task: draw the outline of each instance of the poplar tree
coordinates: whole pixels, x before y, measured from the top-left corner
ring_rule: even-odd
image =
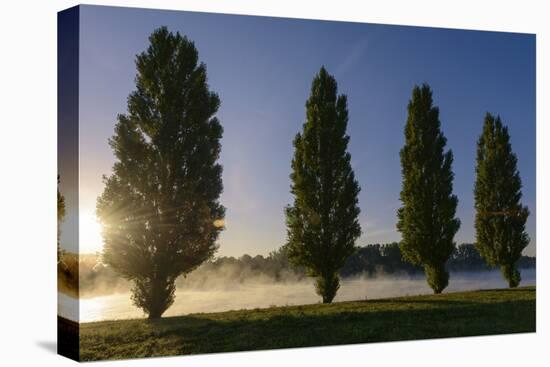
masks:
[[[132,301],[151,318],[159,318],[175,299],[175,279],[190,272],[212,256],[217,248],[216,239],[223,228],[224,208],[218,200],[222,191],[222,168],[218,161],[221,147],[222,127],[215,116],[220,104],[218,96],[210,90],[207,81],[206,66],[198,61],[198,52],[193,42],[162,27],[151,33],[147,50],[136,57],[136,88],[127,99],[127,114],[119,114],[114,136],[109,141],[116,158],[111,177],[104,177],[105,188],[97,203],[97,214],[102,224],[104,244],[103,261],[124,277],[133,282]]]
[[[460,226],[460,221],[455,216],[458,199],[452,194],[454,175],[452,169],[453,155],[451,150],[445,151],[446,139],[441,130],[438,108],[433,106],[432,92],[429,86],[425,84],[421,87],[415,85],[408,106],[408,116],[405,127],[405,143],[400,152],[402,171],[402,187],[400,198],[402,204],[397,213],[398,220],[397,227],[402,236],[400,248],[404,258],[413,264],[423,266],[428,283],[435,293],[441,293],[448,284],[449,274],[445,267],[446,262],[453,252],[455,247],[454,237]]]
[[[522,194],[521,190],[522,186],[520,174],[517,168],[517,158],[512,150],[508,128],[502,124],[500,117],[486,113],[482,134],[478,140],[477,151],[476,181],[474,190],[476,215],[475,219],[476,239],[476,247],[488,264],[500,267],[503,276],[511,288],[519,285],[521,277],[516,265],[524,248],[529,244],[529,237],[525,230],[525,225],[529,212],[528,208],[521,204]]]
[[[294,197],[294,203],[286,207],[287,241],[285,247],[292,265],[306,268],[308,275],[316,278],[316,291],[322,297],[323,303],[331,303],[339,288],[338,270],[343,266],[347,258],[356,251],[355,241],[361,234],[361,228],[358,221],[360,211],[358,205],[358,194],[360,190],[350,163],[351,157],[347,150],[349,138],[346,132],[348,120],[347,99],[346,95],[337,95],[337,82],[323,67],[313,80],[310,96],[306,103],[306,121],[303,125],[302,132],[297,134],[293,142],[295,150],[291,165],[291,192]]]

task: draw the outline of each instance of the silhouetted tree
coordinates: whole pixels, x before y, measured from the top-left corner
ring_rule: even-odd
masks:
[[[440,129],[439,112],[438,108],[433,106],[432,91],[426,84],[421,87],[415,86],[408,107],[408,116],[405,128],[405,144],[400,153],[402,169],[402,190],[399,196],[403,206],[397,211],[398,218],[397,229],[402,233],[401,251],[405,259],[414,264],[423,265],[428,283],[435,293],[440,293],[448,284],[449,274],[444,265],[455,249],[454,237],[460,226],[460,221],[454,217],[458,201],[456,196],[452,194],[454,175],[451,168],[453,160],[452,151],[444,152],[446,139]]]
[[[520,274],[516,267],[516,263],[520,259],[523,249],[529,244],[529,237],[525,231],[525,225],[529,212],[528,208],[521,204],[522,193],[521,189],[522,185],[519,172],[517,168],[517,159],[511,148],[510,138],[507,127],[502,125],[500,117],[495,117],[487,113],[484,123],[483,130],[478,142],[475,190],[475,202],[476,216],[475,221],[477,249],[488,263],[493,266],[499,266],[510,287],[515,287],[519,285],[521,279]]]
[[[65,202],[64,196],[60,192],[59,188],[60,178],[58,174],[57,180],[58,184],[57,193],[57,264],[61,263],[62,259],[63,253],[60,246],[61,225],[64,219],[66,213]]]
[[[134,284],[132,298],[135,305],[143,309],[149,318],[158,318],[173,303],[176,277],[191,271],[213,255],[217,248],[216,239],[223,228],[224,208],[218,200],[222,190],[221,165],[217,163],[221,147],[222,128],[215,115],[220,104],[218,96],[209,90],[205,65],[198,62],[198,53],[193,42],[162,27],[154,31],[149,38],[150,44],[147,50],[136,57],[136,89],[128,97],[128,113],[119,116],[110,144],[117,159],[110,177],[104,177],[105,188],[97,203],[97,214],[103,226],[104,249],[103,261]]]
[[[476,248],[474,244],[464,243],[458,246],[457,246],[447,264],[448,269],[452,271],[471,271],[488,270],[492,268],[485,262]]]
[[[463,263],[463,269],[475,268],[479,268],[486,267],[487,265],[476,248],[474,244],[462,244],[457,247],[453,257],[457,263]]]
[[[410,275],[415,274],[422,271],[422,268],[417,265],[414,265],[404,259],[398,242],[392,242],[381,246],[381,249],[383,268],[384,273],[406,273]]]
[[[369,276],[373,276],[380,270],[379,268],[383,266],[383,262],[381,254],[381,247],[378,243],[373,245],[368,245],[364,247],[359,247],[355,253],[349,256],[339,273],[343,278],[357,274],[365,274]]]
[[[291,263],[296,266],[303,266],[310,276],[316,277],[316,290],[326,304],[332,302],[339,287],[338,271],[355,251],[355,240],[362,234],[358,219],[359,214],[358,199],[359,187],[350,164],[351,157],[347,149],[349,138],[346,134],[348,118],[346,95],[337,96],[337,84],[334,78],[322,67],[312,82],[311,94],[306,103],[307,114],[302,133],[298,133],[294,140],[295,153],[292,161],[291,192],[294,197],[294,204],[286,207],[287,239],[286,248]]]

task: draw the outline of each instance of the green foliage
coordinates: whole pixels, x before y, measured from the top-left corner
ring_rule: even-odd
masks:
[[[104,249],[103,262],[134,283],[133,302],[152,318],[158,318],[173,303],[176,277],[191,271],[213,255],[217,248],[216,241],[222,228],[225,209],[218,201],[222,190],[221,165],[217,163],[221,147],[220,142],[223,130],[215,115],[220,105],[219,97],[208,88],[205,64],[198,64],[198,52],[193,43],[178,33],[174,34],[163,27],[154,31],[149,38],[150,44],[147,50],[136,57],[136,90],[128,96],[128,113],[119,116],[110,144],[117,159],[111,176],[104,178],[105,188],[97,203],[97,214],[103,226]]]
[[[66,214],[65,200],[64,197],[60,192],[59,187],[60,178],[58,174],[57,182],[58,180],[57,197],[57,262],[59,266],[62,261],[63,253],[60,246],[61,226]]]
[[[453,160],[452,151],[444,152],[446,139],[440,129],[439,112],[438,107],[433,107],[432,92],[428,84],[421,87],[415,86],[408,107],[408,116],[405,128],[405,144],[400,153],[402,169],[402,190],[400,194],[402,205],[397,214],[398,218],[397,229],[402,233],[401,251],[405,259],[416,265],[420,265],[424,267],[428,283],[435,293],[439,293],[447,286],[449,277],[445,264],[455,249],[454,237],[460,226],[460,221],[455,216],[458,199],[452,193],[454,175],[451,168]]]
[[[372,277],[380,275],[411,275],[423,270],[403,260],[399,246],[397,242],[383,244],[371,244],[358,248],[356,252],[350,256],[342,268],[339,273],[343,278],[355,276],[359,275]]]
[[[486,263],[473,243],[464,243],[458,246],[457,246],[453,254],[447,263],[447,269],[451,271],[477,271],[490,270],[493,268]],[[534,263],[529,263],[535,258],[525,257],[526,267],[534,266]]]
[[[424,270],[426,277],[428,283],[435,293],[438,294],[440,293],[447,287],[449,279],[449,274],[445,267],[445,263],[436,263],[434,266],[427,263],[424,266]]]
[[[339,287],[338,271],[356,250],[355,241],[362,233],[358,220],[359,213],[358,200],[359,187],[350,164],[351,157],[347,149],[349,138],[346,133],[348,119],[347,100],[345,95],[337,96],[337,82],[323,67],[312,83],[310,96],[306,103],[307,114],[302,133],[298,133],[294,140],[294,156],[292,161],[291,192],[294,197],[294,204],[286,207],[287,239],[286,250],[293,265],[305,267],[309,275],[317,278],[316,287],[317,293],[322,296],[324,303],[331,303]]]
[[[315,287],[318,294],[322,296],[323,303],[331,303],[340,287],[339,275],[336,272],[332,273],[327,272],[326,275],[318,276],[315,283]]]
[[[482,133],[478,141],[477,154],[476,179],[474,192],[476,214],[475,223],[477,248],[485,260],[493,266],[500,266],[503,275],[511,288],[519,285],[521,278],[516,266],[523,250],[529,243],[529,237],[525,230],[525,225],[529,212],[528,208],[521,204],[521,181],[519,172],[517,168],[517,158],[513,152],[507,127],[502,124],[500,117],[495,117],[488,113],[485,119]]]

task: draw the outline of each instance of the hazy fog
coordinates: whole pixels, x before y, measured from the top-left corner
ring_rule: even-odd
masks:
[[[312,279],[299,280],[290,275],[285,281],[274,282],[267,277],[253,276],[236,281],[230,274],[220,274],[205,281],[189,277],[179,282],[175,302],[163,316],[172,316],[203,312],[205,313],[241,309],[262,308],[274,306],[320,303],[320,297],[315,293]],[[376,278],[367,278],[359,277],[343,280],[335,301],[359,300],[432,293],[423,276],[410,277],[381,276]],[[129,292],[125,289],[121,292],[104,296],[85,298],[80,300],[80,322],[117,319],[140,318],[145,316],[141,310],[132,305]],[[444,292],[498,288],[505,288],[507,285],[498,271],[485,271],[481,272],[451,273],[450,283]],[[76,303],[73,298],[60,293],[58,298],[60,315],[75,320],[77,320]],[[522,285],[534,285],[536,277],[535,269],[521,269]]]

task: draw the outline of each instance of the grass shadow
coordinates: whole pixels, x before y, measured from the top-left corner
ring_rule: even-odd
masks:
[[[335,311],[329,308],[313,307],[306,313],[294,309],[284,312],[279,309],[250,312],[242,311],[229,314],[210,314],[183,316],[152,321],[134,320],[125,324],[113,322],[85,325],[81,330],[82,360],[134,358],[157,356],[244,351],[379,342],[527,332],[535,331],[535,300],[504,300],[500,302],[484,303],[469,301],[443,300],[431,301],[419,299],[397,300],[374,300],[369,304],[357,303],[358,309]],[[414,309],[400,307],[399,303],[409,303]],[[376,309],[387,304],[389,309]],[[392,307],[396,303],[398,308]]]

